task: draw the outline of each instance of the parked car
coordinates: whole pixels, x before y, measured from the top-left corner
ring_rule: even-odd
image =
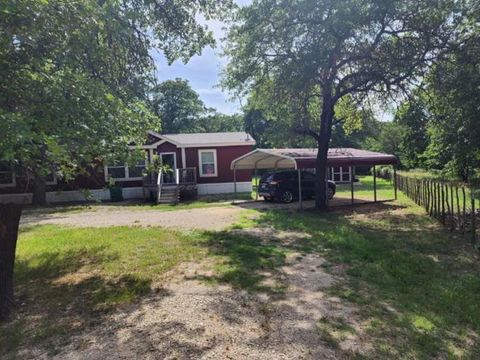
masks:
[[[259,195],[263,197],[265,201],[280,201],[288,204],[299,197],[298,180],[298,172],[295,170],[289,170],[287,171],[280,171],[264,173],[259,183]],[[302,198],[309,199],[315,195],[315,174],[308,171],[302,171],[301,176]],[[332,199],[336,191],[336,183],[328,179],[328,198]]]

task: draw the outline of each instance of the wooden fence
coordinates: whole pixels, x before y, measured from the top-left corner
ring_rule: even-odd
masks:
[[[480,212],[476,205],[473,191],[469,187],[456,185],[456,184],[434,180],[413,178],[397,174],[395,180],[398,188],[417,204],[425,208],[429,215],[439,220],[452,231],[458,231],[471,236],[471,242],[475,245],[477,235],[480,225]]]

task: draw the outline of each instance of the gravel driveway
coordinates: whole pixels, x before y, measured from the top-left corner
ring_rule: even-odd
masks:
[[[54,224],[84,227],[132,226],[158,226],[178,229],[191,230],[197,229],[204,230],[221,230],[234,223],[245,210],[239,207],[217,207],[190,209],[171,211],[141,210],[112,210],[104,208],[98,208],[93,211],[73,212],[55,212],[46,214],[38,213],[28,213],[22,216],[21,225],[35,225]]]

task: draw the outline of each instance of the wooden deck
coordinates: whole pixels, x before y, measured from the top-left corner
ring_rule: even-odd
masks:
[[[147,174],[143,179],[143,189],[144,201],[153,200],[159,203],[178,203],[182,192],[197,192],[197,185],[196,168],[192,167],[190,168],[179,168],[174,170],[173,174],[171,173],[166,174],[158,173]]]

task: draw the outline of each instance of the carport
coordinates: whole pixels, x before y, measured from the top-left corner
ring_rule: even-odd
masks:
[[[284,149],[256,149],[232,161],[231,168],[234,173],[234,191],[236,196],[236,170],[254,170],[256,177],[258,169],[293,169],[298,171],[299,197],[299,205],[302,210],[303,206],[302,200],[301,175],[301,169],[315,169],[317,153],[317,149],[299,148]],[[395,200],[397,199],[396,168],[398,161],[394,155],[351,148],[332,148],[328,150],[327,168],[339,166],[348,167],[353,175],[350,177],[351,197],[351,203],[354,204],[354,187],[355,167],[360,166],[364,166],[373,167],[374,193],[374,202],[377,202],[377,196],[376,175],[375,166],[380,165],[392,165],[394,169],[394,192]],[[257,187],[257,198],[258,196],[258,185]]]

